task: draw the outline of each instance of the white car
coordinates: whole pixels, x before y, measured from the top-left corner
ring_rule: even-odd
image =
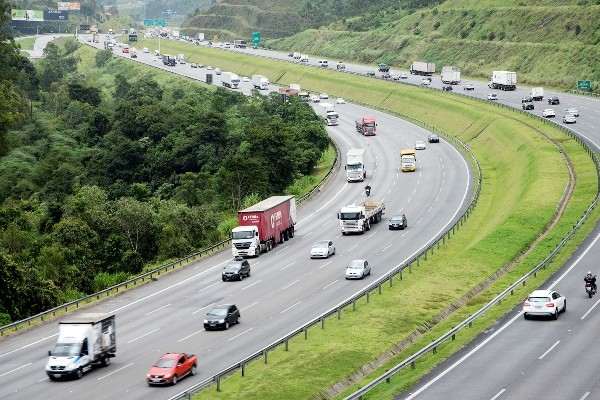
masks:
[[[531,316],[550,316],[555,319],[558,319],[558,313],[566,311],[566,299],[564,295],[552,290],[534,290],[527,298],[523,304],[523,315],[526,320]]]
[[[554,109],[544,109],[542,113],[542,116],[545,118],[552,118],[556,116]]]
[[[208,67],[207,65],[207,70],[213,70],[213,67],[209,65]]]
[[[424,79],[421,81],[421,85],[424,86],[429,86],[430,84],[430,80],[426,79]]]
[[[572,114],[568,114],[563,117],[563,123],[567,124],[576,123],[576,117]]]
[[[335,255],[335,248],[334,243],[330,240],[322,240],[324,241],[319,241],[314,244],[311,249],[311,258],[327,258],[332,255]]]
[[[490,93],[489,95],[488,93],[487,99],[490,100],[495,101],[493,100],[498,100],[497,94],[495,93]]]
[[[221,69],[217,68],[214,69],[216,75],[221,75]]]
[[[251,80],[247,77],[243,77],[242,80],[244,82],[248,82]]]
[[[357,259],[359,260],[354,260],[350,262],[346,269],[345,278],[348,279],[362,279],[366,276],[370,275],[371,271],[371,268],[367,260],[361,259]]]
[[[418,140],[420,141],[416,141],[415,146],[415,150],[424,150],[426,147],[425,143],[426,142]]]
[[[329,97],[327,93],[322,93],[319,95],[320,99],[328,99]]]
[[[566,110],[566,114],[569,115],[571,115],[575,117],[577,117],[579,116],[579,112],[577,108],[569,108]]]
[[[407,79],[408,77],[409,76],[405,73],[401,73],[400,76],[401,79]]]
[[[157,56],[153,56],[152,59],[152,61],[157,61],[158,59],[158,57]]]
[[[345,104],[345,100],[342,98],[337,98],[336,103],[339,104]]]
[[[396,81],[400,79],[400,76],[398,74],[392,73],[391,76],[392,80],[396,80]]]
[[[320,102],[320,97],[317,95],[312,95],[311,97],[311,101],[314,103]]]

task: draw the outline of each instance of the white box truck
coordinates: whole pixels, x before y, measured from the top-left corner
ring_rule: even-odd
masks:
[[[307,63],[309,60],[309,58],[307,54],[301,54],[301,56],[300,61],[304,63]]]
[[[321,107],[322,107],[326,110],[325,121],[327,126],[337,126],[338,124],[339,115],[335,109],[335,105],[330,103],[320,103]]]
[[[268,89],[269,81],[265,76],[261,75],[252,75],[252,83],[255,89],[256,88],[262,90],[266,90]]]
[[[414,61],[410,66],[409,71],[411,74],[416,75],[431,76],[435,71],[435,63],[418,61]]]
[[[531,90],[531,96],[535,101],[539,101],[543,100],[544,92],[543,87],[533,87]]]
[[[229,88],[236,89],[239,87],[240,80],[237,74],[230,72],[223,72],[221,75],[221,81],[222,85]]]
[[[365,158],[365,149],[351,149],[347,151],[346,160],[346,166],[345,166],[347,177],[348,182],[364,181],[366,177]]]
[[[494,89],[499,89],[504,91],[511,90],[516,90],[517,80],[516,72],[508,71],[493,71],[488,87]]]
[[[461,70],[459,67],[451,66],[443,66],[441,74],[441,79],[442,83],[447,84],[456,85],[460,83],[461,79]]]
[[[59,335],[54,349],[49,351],[49,357],[45,369],[48,377],[52,380],[68,377],[82,378],[83,374],[91,369],[93,364],[99,364],[107,367],[110,363],[110,358],[115,356],[116,350],[116,327],[114,314],[87,313],[72,317],[59,322]]]

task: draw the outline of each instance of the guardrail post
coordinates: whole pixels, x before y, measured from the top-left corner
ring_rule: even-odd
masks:
[[[452,341],[455,341],[455,333],[453,333],[451,337]],[[453,329],[455,328],[454,326]]]
[[[445,244],[446,237],[445,233],[442,237],[442,244]]]
[[[362,395],[359,395],[358,400],[363,400]],[[358,386],[359,391],[362,387],[360,386]]]
[[[245,366],[246,366],[244,362],[242,365],[241,363],[241,376],[244,377],[245,375]]]
[[[380,283],[378,286],[379,295],[380,294],[382,294],[382,288]]]
[[[390,377],[387,377],[386,379],[386,383],[388,383],[389,385],[390,381]],[[389,368],[388,370],[387,368],[386,373],[389,372]]]
[[[284,343],[285,343],[285,347],[284,345],[285,351],[287,351],[289,350],[289,341],[287,338]]]
[[[304,336],[306,340],[307,338],[307,328],[306,327],[302,330],[304,330]]]
[[[321,318],[321,328],[324,329],[325,325],[325,320],[322,316]]]
[[[424,260],[427,261],[427,249],[424,253]]]
[[[389,279],[390,287],[394,286],[393,285],[393,276],[390,276]]]
[[[216,380],[217,392],[221,392],[221,381],[220,376],[216,376]]]
[[[399,272],[400,280],[403,280],[402,271],[401,269]]]
[[[338,307],[337,309],[337,313],[338,319],[341,319],[341,308]]]
[[[367,292],[366,295],[366,300],[368,304],[369,302],[370,296],[370,292]]]
[[[264,363],[267,364],[268,362],[268,351],[266,350],[263,351],[264,357]]]
[[[412,361],[410,365],[411,365],[411,369],[414,370],[415,368],[415,361]]]
[[[356,309],[356,300],[353,300],[353,311],[357,310]]]

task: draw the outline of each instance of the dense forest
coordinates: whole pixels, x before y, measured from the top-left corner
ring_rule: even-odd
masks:
[[[212,87],[144,68],[113,56],[110,51],[94,51],[69,40],[63,47],[50,43],[43,59],[34,64],[19,55],[18,48],[8,35],[0,39],[0,53],[11,62],[0,64],[0,304],[0,325],[20,319],[114,284],[140,272],[150,264],[182,256],[227,237],[233,216],[239,207],[270,195],[283,193],[294,180],[311,173],[330,142],[322,123],[309,106],[294,99],[286,104],[277,93],[265,96],[255,92],[251,98],[222,88]]]

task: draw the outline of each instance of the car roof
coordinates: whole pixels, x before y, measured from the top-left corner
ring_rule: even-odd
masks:
[[[548,296],[555,291],[549,290],[535,290],[528,296],[533,297],[543,297]]]
[[[174,359],[178,358],[183,354],[181,353],[165,353],[159,358],[164,359]]]
[[[234,304],[221,304],[220,305],[216,305],[212,308],[214,309],[217,309],[228,308]]]

